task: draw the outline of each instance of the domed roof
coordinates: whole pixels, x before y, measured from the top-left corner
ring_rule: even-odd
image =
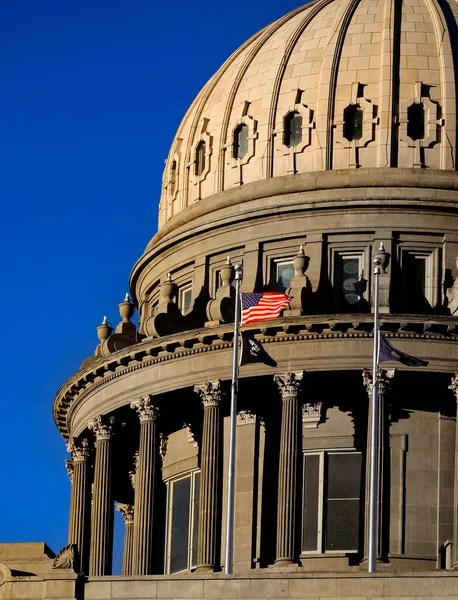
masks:
[[[380,167],[456,169],[456,94],[453,44],[457,41],[458,4],[453,0],[402,0],[316,0],[297,9],[257,33],[236,51],[202,89],[184,117],[172,145],[164,173],[159,222],[160,228],[172,217],[195,202],[236,186],[284,175],[333,169]]]

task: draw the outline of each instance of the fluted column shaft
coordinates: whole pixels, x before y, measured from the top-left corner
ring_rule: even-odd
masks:
[[[112,570],[113,531],[114,525],[114,515],[112,495],[112,442],[111,438],[112,430],[111,426],[105,425],[99,417],[89,422],[89,428],[93,430],[96,438],[96,449],[94,479],[92,509],[89,575],[94,576],[110,575]]]
[[[301,442],[302,432],[302,425],[298,392],[303,376],[302,372],[274,376],[274,380],[278,384],[282,397],[282,409],[280,447],[278,489],[277,538],[276,563],[292,564],[298,561],[296,540],[298,509],[298,487],[300,459],[302,452]]]
[[[90,497],[90,485],[88,479],[88,467],[87,463],[89,455],[88,442],[85,438],[79,442],[74,439],[68,445],[68,451],[72,454],[73,468],[68,540],[68,544],[73,544],[77,546],[78,561],[75,569],[85,573],[87,572],[89,541]]]
[[[220,381],[208,382],[194,387],[195,392],[200,394],[204,409],[201,451],[201,474],[199,508],[198,543],[198,561],[197,571],[213,571],[218,564],[218,533],[217,529],[220,509],[220,482],[221,431],[222,427],[221,416],[221,392]]]
[[[122,575],[132,575],[133,544],[134,524],[134,506],[127,504],[117,504],[116,510],[122,514],[125,526],[123,555],[122,570]]]
[[[386,465],[385,455],[388,450],[386,442],[386,438],[389,433],[386,429],[387,416],[385,412],[385,405],[384,401],[385,395],[389,388],[390,382],[395,374],[395,369],[391,370],[379,369],[378,378],[379,436],[378,434],[379,445],[378,454],[379,458],[378,467],[377,528],[378,535],[377,552],[377,561],[384,561],[388,551],[384,544],[384,538],[388,533],[389,523],[385,524],[383,516],[384,510],[384,499],[385,493],[390,490],[384,478]],[[371,441],[370,437],[372,413],[372,372],[363,369],[363,381],[368,395],[369,405],[368,416],[365,473],[365,509],[364,532],[364,560],[367,560],[369,549],[369,501],[370,479],[370,463]]]
[[[153,404],[153,399],[150,395],[131,402],[131,407],[137,411],[140,421],[140,436],[138,462],[135,478],[135,514],[133,536],[133,548],[132,575],[143,575],[152,574],[154,553],[153,534],[154,490],[157,446],[156,422],[159,414],[158,409]]]

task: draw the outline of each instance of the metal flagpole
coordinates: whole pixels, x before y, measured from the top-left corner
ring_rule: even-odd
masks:
[[[378,367],[379,339],[378,322],[379,300],[379,277],[381,270],[382,258],[376,255],[373,260],[374,268],[374,331],[373,354],[372,389],[371,416],[370,429],[371,427],[370,462],[369,510],[369,538],[368,559],[369,563],[368,568],[369,573],[376,573],[376,568],[377,545],[378,533],[377,529],[378,519],[377,511],[378,497],[379,463],[379,415],[378,392]]]
[[[236,439],[237,394],[238,388],[238,371],[239,367],[238,352],[238,342],[240,325],[241,301],[240,289],[242,277],[242,272],[243,268],[241,264],[234,264],[235,276],[235,307],[234,326],[233,349],[232,383],[231,388],[230,425],[228,476],[226,529],[225,560],[224,574],[233,574],[233,549],[234,527],[234,509],[235,487],[235,461]]]

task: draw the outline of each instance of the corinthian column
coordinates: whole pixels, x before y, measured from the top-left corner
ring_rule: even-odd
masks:
[[[302,382],[304,371],[294,373],[290,372],[273,377],[278,386],[282,397],[282,408],[278,488],[277,541],[276,564],[295,564],[298,557],[296,538],[298,506],[298,472],[302,450],[301,438],[302,439],[300,404],[298,396],[299,387]]]
[[[201,396],[204,409],[201,454],[201,475],[199,509],[198,538],[198,571],[213,571],[217,565],[218,559],[218,537],[217,526],[220,514],[220,488],[221,482],[220,478],[221,434],[222,425],[220,408],[221,402],[221,386],[219,381],[209,382],[194,387],[194,391]]]
[[[125,526],[123,557],[122,570],[122,575],[132,575],[132,563],[133,541],[134,511],[134,507],[129,504],[117,504],[116,510],[122,514]]]
[[[153,405],[153,397],[149,395],[132,402],[130,407],[136,410],[140,421],[140,436],[138,462],[135,478],[135,511],[133,545],[132,575],[146,575],[152,573],[154,548],[153,541],[153,515],[155,471],[157,447],[156,422],[159,415],[158,408]]]
[[[389,444],[387,440],[389,435],[389,425],[384,400],[392,379],[395,374],[395,370],[378,369],[378,389],[379,429],[378,440],[379,444],[378,453],[379,458],[378,471],[377,524],[378,540],[376,561],[385,562],[388,549],[389,521],[383,517],[390,500],[388,495],[390,490],[389,473],[386,473],[387,463],[385,456],[389,449]],[[368,559],[369,539],[369,506],[371,441],[370,437],[372,413],[372,390],[373,380],[371,371],[363,369],[363,383],[368,394],[369,404],[367,432],[365,485],[365,512],[364,535],[364,560]]]
[[[114,522],[114,516],[111,485],[112,475],[112,418],[109,425],[103,422],[101,415],[89,421],[88,428],[94,432],[96,450],[93,494],[91,528],[90,560],[89,565],[89,575],[94,576],[110,575],[112,568],[113,532]]]
[[[454,393],[457,404],[457,412],[455,437],[455,461],[454,484],[454,493],[453,516],[453,537],[452,560],[452,569],[457,570],[458,568],[458,372],[453,375],[449,388]]]
[[[74,544],[77,548],[78,558],[76,569],[82,572],[87,573],[89,541],[88,534],[89,530],[90,492],[90,487],[88,479],[88,474],[87,463],[89,456],[88,439],[78,440],[74,438],[67,444],[67,450],[71,454],[73,466],[72,475],[72,489],[71,493],[68,544]]]

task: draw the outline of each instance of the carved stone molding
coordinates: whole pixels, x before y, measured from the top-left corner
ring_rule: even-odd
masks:
[[[451,383],[448,387],[448,389],[452,390],[452,391],[455,396],[456,401],[458,402],[458,372],[456,372],[451,379]]]
[[[317,428],[321,420],[322,402],[318,402],[316,403],[309,403],[303,404],[302,409],[302,421],[304,428],[308,429],[311,428]]]
[[[136,411],[139,417],[140,422],[151,421],[156,421],[159,416],[159,408],[153,404],[153,396],[147,394],[147,396],[138,398],[137,400],[131,402],[130,407]]]
[[[72,460],[65,460],[65,464],[67,472],[68,475],[71,483],[73,483],[73,476],[74,468],[74,464]]]
[[[297,372],[289,372],[282,374],[274,375],[274,382],[278,385],[282,398],[293,396],[296,396],[303,379],[304,375],[304,371]]]
[[[0,563],[0,586],[4,584],[7,580],[8,581],[12,578],[12,574],[10,568],[6,565],[4,563]]]
[[[160,433],[159,436],[159,455],[163,461],[166,455],[168,443],[168,436],[163,434],[164,433]]]
[[[75,556],[77,549],[75,544],[69,544],[59,551],[55,558],[52,560],[51,568],[56,569],[73,569],[74,564],[75,560]]]
[[[130,504],[126,504],[118,503],[116,506],[116,511],[120,513],[123,517],[123,518],[125,525],[130,524],[128,523],[133,523],[134,519],[134,506]]]
[[[89,443],[86,438],[81,439],[73,438],[67,443],[67,451],[71,454],[73,462],[85,462],[88,458],[90,454]]]
[[[388,391],[391,381],[395,375],[396,369],[389,370],[381,369],[379,368],[377,373],[378,385],[378,395],[383,396]],[[362,370],[363,384],[366,389],[368,396],[371,397],[372,393],[372,371],[365,369]]]
[[[88,428],[93,431],[96,439],[96,441],[110,440],[113,432],[114,417],[110,417],[108,423],[104,422],[101,415],[99,415],[92,419],[88,423]]]
[[[237,413],[237,421],[236,419],[237,426],[241,425],[254,424],[256,421],[256,415],[251,413],[250,411],[244,410]]]
[[[220,379],[215,381],[213,382],[207,382],[194,386],[194,392],[198,393],[201,397],[204,408],[215,406],[214,407],[220,406],[222,398],[221,385]]]

